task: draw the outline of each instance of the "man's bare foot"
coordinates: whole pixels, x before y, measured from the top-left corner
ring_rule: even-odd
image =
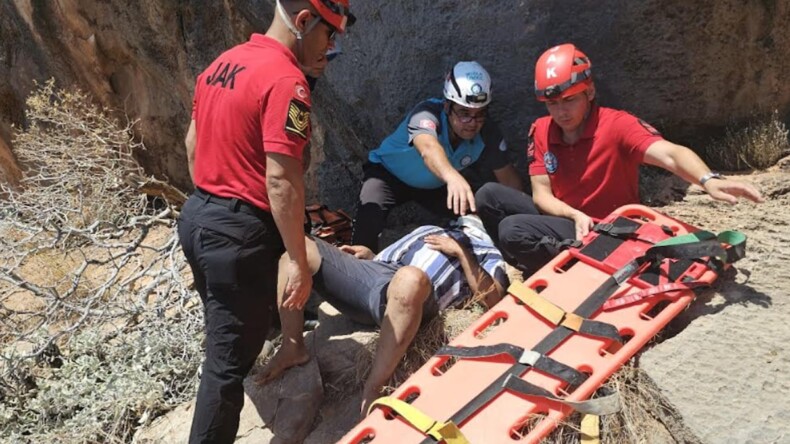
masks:
[[[281,375],[289,368],[303,364],[309,361],[310,357],[306,349],[303,345],[285,345],[284,343],[262,370],[260,373],[255,376],[255,383],[259,385],[264,385],[272,381]]]
[[[360,408],[360,417],[363,418],[368,415],[368,411],[372,403],[377,399],[382,396],[382,391],[383,387],[379,387],[371,389],[365,386],[362,393],[362,400]]]

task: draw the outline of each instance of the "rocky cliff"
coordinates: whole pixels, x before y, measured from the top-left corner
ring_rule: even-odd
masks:
[[[443,73],[458,59],[477,59],[491,71],[496,86],[492,115],[500,121],[514,155],[521,153],[530,121],[545,111],[531,96],[533,63],[545,47],[567,41],[576,42],[592,59],[602,103],[631,110],[680,142],[697,146],[728,124],[742,122],[756,112],[778,109],[784,119],[790,110],[790,91],[782,80],[790,69],[789,3],[777,1],[702,0],[693,2],[608,0],[604,2],[539,1],[369,0],[352,2],[359,21],[342,43],[347,53],[334,62],[317,90],[315,159],[311,184],[331,175],[331,185],[315,191],[327,203],[348,208],[353,205],[362,159],[418,100],[440,94]],[[7,150],[10,124],[23,125],[23,101],[36,82],[53,77],[63,86],[77,86],[90,92],[100,104],[140,121],[136,130],[148,149],[138,155],[149,172],[168,179],[185,189],[189,187],[182,141],[189,117],[194,76],[225,48],[246,39],[251,32],[265,30],[272,16],[272,0],[229,0],[222,2],[187,0],[121,2],[117,0],[12,0],[0,3],[0,136],[0,155],[7,176],[17,177]]]

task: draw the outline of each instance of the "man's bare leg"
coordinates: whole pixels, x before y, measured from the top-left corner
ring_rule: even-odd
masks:
[[[277,289],[278,299],[278,310],[282,329],[283,343],[279,349],[256,378],[255,382],[259,384],[265,384],[277,378],[288,368],[306,363],[310,357],[304,343],[303,333],[304,321],[304,315],[302,310],[290,310],[282,307],[287,278],[285,265],[289,259],[285,253],[281,258],[279,263]],[[307,236],[305,243],[308,263],[312,274],[316,273],[321,263],[321,258],[314,241]]]
[[[431,283],[425,272],[415,267],[407,266],[398,270],[392,279],[387,291],[387,303],[375,354],[371,370],[362,393],[361,415],[365,416],[371,403],[380,396],[382,389],[389,380],[398,363],[405,353],[407,348],[412,341],[420,325],[424,303],[431,291]]]

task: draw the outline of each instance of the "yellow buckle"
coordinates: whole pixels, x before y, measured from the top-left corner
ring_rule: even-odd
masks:
[[[425,434],[439,441],[443,441],[448,444],[469,444],[469,442],[463,435],[459,428],[451,421],[443,422],[439,422],[430,417],[415,407],[399,399],[391,397],[383,397],[374,401],[368,411],[368,415],[376,406],[385,406],[390,408],[400,416],[408,423]]]

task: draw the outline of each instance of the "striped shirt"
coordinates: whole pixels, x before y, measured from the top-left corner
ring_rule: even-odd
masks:
[[[379,253],[373,260],[400,266],[414,266],[426,272],[433,286],[434,295],[441,310],[458,304],[473,295],[466,278],[460,262],[457,258],[449,257],[427,246],[423,239],[429,235],[442,235],[452,237],[473,254],[484,270],[505,288],[509,285],[503,258],[485,231],[470,227],[447,229],[429,225],[419,227]]]

